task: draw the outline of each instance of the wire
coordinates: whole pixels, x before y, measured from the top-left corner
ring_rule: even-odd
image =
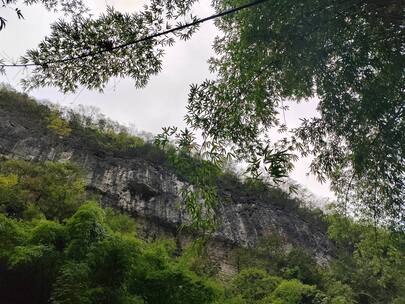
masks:
[[[205,22],[211,20],[231,14],[264,3],[270,0],[257,0],[241,6],[229,9],[224,11],[183,25],[164,31],[140,38],[133,41],[129,42],[106,49],[101,49],[101,50],[63,59],[44,62],[42,63],[11,64],[0,64],[0,67],[6,68],[11,67],[20,67],[41,66],[45,66],[51,64],[59,63],[63,63],[77,60],[105,53],[114,51],[118,49],[126,48],[126,47],[156,38],[162,36],[200,24]]]
[[[74,103],[75,105],[75,103],[81,94],[85,89],[85,87],[83,87],[75,97],[74,99],[70,104],[71,107]]]

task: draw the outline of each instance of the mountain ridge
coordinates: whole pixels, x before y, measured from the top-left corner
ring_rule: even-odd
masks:
[[[103,147],[92,141],[83,130],[73,128],[69,136],[60,136],[48,128],[44,113],[49,112],[49,107],[38,104],[27,96],[14,92],[7,91],[3,89],[0,94],[0,157],[35,161],[72,161],[82,166],[87,173],[87,186],[89,190],[100,194],[102,204],[128,213],[140,223],[139,234],[145,238],[156,238],[163,234],[178,238],[181,246],[193,237],[178,228],[190,220],[187,214],[177,207],[181,190],[189,183],[183,178],[159,163],[159,158],[147,157],[147,150],[142,148],[123,151],[116,151]],[[231,178],[218,181],[218,192],[221,202],[216,209],[216,214],[219,220],[219,228],[213,233],[210,247],[216,259],[221,262],[221,271],[232,272],[234,267],[230,261],[232,257],[232,249],[242,247],[254,247],[265,237],[274,234],[279,235],[289,244],[309,250],[319,263],[327,263],[333,251],[333,246],[327,237],[326,226],[322,224],[321,217],[305,216],[301,209],[289,206],[288,201],[275,197],[272,193],[264,191],[257,193],[248,190],[236,179]]]

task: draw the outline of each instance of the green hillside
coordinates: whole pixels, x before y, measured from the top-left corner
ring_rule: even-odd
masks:
[[[210,259],[210,253],[201,239],[180,250],[174,240],[162,238],[149,243],[136,236],[136,222],[128,216],[109,208],[102,208],[98,196],[85,188],[85,170],[76,164],[65,162],[34,162],[2,159],[0,163],[0,302],[7,304],[32,303],[143,303],[147,304],[182,303],[245,303],[250,304],[281,303],[289,304],[302,303],[360,304],[385,303],[405,303],[405,235],[401,232],[375,226],[367,222],[361,223],[332,211],[327,215],[304,208],[294,200],[283,197],[282,193],[257,181],[248,181],[243,184],[230,173],[221,172],[212,164],[178,152],[174,147],[167,150],[156,147],[126,133],[94,125],[90,127],[64,118],[60,112],[33,102],[27,103],[26,97],[12,92],[3,93],[14,97],[14,103],[1,103],[1,108],[14,107],[41,117],[44,128],[64,137],[81,133],[90,138],[86,144],[129,155],[143,152],[148,161],[157,162],[190,182],[198,182],[201,175],[206,178],[204,185],[214,186],[218,195],[233,185],[240,195],[254,196],[258,199],[265,197],[267,191],[280,198],[278,203],[291,212],[296,212],[312,225],[325,225],[330,239],[335,247],[334,257],[329,263],[321,265],[304,248],[287,246],[282,238],[276,234],[263,240],[254,248],[240,248],[234,252],[238,273],[231,277],[220,276],[215,264]],[[197,212],[194,229],[210,228]],[[18,103],[19,97],[26,107]]]

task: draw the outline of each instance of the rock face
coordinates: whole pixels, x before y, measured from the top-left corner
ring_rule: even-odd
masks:
[[[179,192],[186,184],[171,171],[146,159],[142,155],[118,154],[90,144],[88,138],[74,131],[67,138],[60,138],[51,132],[38,114],[33,115],[30,109],[26,109],[23,105],[15,109],[6,105],[8,101],[0,94],[0,156],[7,158],[15,158],[36,161],[52,160],[61,161],[74,161],[86,169],[89,189],[100,194],[104,205],[113,207],[129,213],[137,219],[141,236],[152,238],[164,234],[178,235],[178,226],[188,220],[186,215],[176,207],[179,201]],[[321,263],[329,258],[331,246],[326,236],[325,227],[309,224],[299,214],[267,200],[262,200],[221,189],[221,195],[227,197],[226,203],[220,204],[217,210],[220,226],[213,236],[212,245],[212,253],[221,263],[222,271],[231,272],[233,267],[225,262],[230,260],[231,248],[242,246],[254,246],[262,237],[274,233],[282,235],[290,244],[304,247],[311,251]]]

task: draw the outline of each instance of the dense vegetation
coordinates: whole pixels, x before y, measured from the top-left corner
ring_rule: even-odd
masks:
[[[265,240],[256,248],[235,250],[235,262],[238,272],[235,276],[219,280],[218,271],[199,243],[179,251],[174,241],[162,239],[148,244],[136,237],[136,224],[127,216],[99,206],[94,195],[86,193],[84,186],[83,172],[74,164],[48,162],[40,163],[12,160],[2,160],[0,166],[0,303],[114,303],[250,303],[254,304],[275,303],[293,304],[297,303],[391,303],[400,304],[405,300],[405,238],[402,234],[364,224],[355,223],[351,219],[333,214],[327,217],[329,233],[337,248],[336,256],[329,265],[318,265],[313,257],[300,248],[287,249],[282,239],[276,235]]]
[[[189,213],[192,218],[191,228],[204,233],[211,233],[216,227],[215,208],[219,203],[226,204],[230,199],[228,193],[232,193],[232,200],[237,201],[243,197],[252,202],[267,202],[293,214],[297,214],[311,225],[319,227],[325,230],[326,223],[319,215],[322,211],[315,209],[303,208],[302,203],[277,187],[268,184],[258,179],[248,178],[242,181],[229,166],[227,160],[220,157],[214,162],[205,160],[204,155],[199,154],[192,135],[187,129],[178,133],[175,128],[164,128],[164,132],[155,137],[154,141],[148,141],[136,136],[127,128],[107,118],[95,108],[88,108],[81,106],[75,109],[63,108],[48,102],[40,102],[7,86],[0,86],[0,107],[7,111],[7,115],[13,117],[18,121],[24,121],[24,125],[30,129],[33,136],[50,138],[49,144],[68,140],[70,146],[80,145],[80,149],[85,149],[98,156],[112,155],[122,157],[139,158],[156,166],[163,167],[168,171],[175,173],[178,178],[193,186],[182,189],[182,202],[179,206]],[[204,198],[204,206],[199,202]]]
[[[319,265],[309,253],[298,247],[289,248],[281,236],[274,235],[265,239],[255,248],[235,250],[233,262],[238,273],[232,277],[224,278],[219,276],[217,263],[209,259],[209,253],[203,247],[203,243],[191,244],[189,248],[178,249],[172,240],[159,240],[152,243],[145,242],[136,237],[136,224],[129,217],[99,206],[95,195],[86,191],[83,170],[74,164],[53,162],[35,163],[16,160],[1,160],[0,168],[0,301],[7,303],[224,303],[232,304],[301,303],[350,304],[404,303],[405,297],[405,235],[393,229],[376,227],[372,222],[359,223],[333,212],[326,216],[321,212],[302,207],[298,202],[276,188],[271,188],[259,180],[247,179],[242,183],[231,171],[221,171],[219,166],[192,155],[187,132],[171,143],[168,136],[160,135],[154,145],[130,134],[128,130],[99,115],[94,117],[41,104],[9,89],[1,89],[0,104],[2,109],[13,115],[30,117],[36,124],[31,131],[74,141],[75,137],[88,138],[83,144],[99,153],[118,153],[122,156],[141,157],[145,160],[174,171],[181,179],[208,187],[196,192],[202,195],[211,195],[212,203],[224,198],[222,192],[232,192],[235,196],[271,202],[291,213],[296,213],[312,225],[326,230],[336,249],[329,265]],[[203,232],[215,228],[215,224],[197,204],[198,194],[182,202],[195,219],[193,228]]]
[[[136,238],[134,222],[126,216],[100,207],[95,196],[86,192],[82,172],[76,165],[67,163],[31,163],[22,161],[2,160],[0,167],[0,301],[6,303],[221,303],[275,304],[313,303],[348,304],[405,303],[404,177],[405,149],[403,47],[403,20],[404,1],[382,0],[337,1],[333,0],[253,1],[249,8],[217,20],[216,24],[221,31],[214,43],[215,57],[210,60],[210,67],[217,77],[191,87],[186,122],[192,128],[201,130],[205,141],[199,150],[191,132],[167,128],[156,140],[155,145],[133,136],[125,129],[102,116],[92,117],[22,99],[13,92],[1,91],[0,106],[18,108],[18,115],[37,115],[41,131],[55,139],[69,138],[73,144],[85,135],[87,148],[98,152],[132,156],[142,155],[143,159],[166,167],[195,186],[184,189],[180,206],[192,215],[192,228],[208,236],[215,228],[215,208],[225,188],[237,184],[239,193],[262,199],[278,193],[283,206],[327,230],[335,249],[331,261],[322,265],[301,248],[290,248],[279,235],[270,236],[256,247],[234,251],[238,273],[234,277],[219,281],[215,267],[197,243],[181,251],[169,239],[146,243]],[[50,33],[36,49],[27,51],[20,63],[34,67],[23,82],[28,89],[50,85],[67,92],[78,90],[82,86],[92,89],[103,89],[110,78],[128,76],[133,78],[137,87],[145,86],[151,76],[160,72],[165,47],[173,45],[174,39],[165,35],[148,39],[144,37],[171,28],[190,13],[197,0],[153,0],[139,12],[124,14],[110,7],[104,15],[92,16],[81,1],[7,0],[2,3],[9,8],[16,4],[43,3],[48,10],[60,6],[68,15],[52,25]],[[286,177],[298,155],[314,157],[310,169],[321,180],[329,179],[338,198],[339,208],[327,215],[306,209],[254,178],[241,183],[234,175],[220,171],[225,156],[246,161],[251,177],[257,177],[263,168],[276,180]],[[279,117],[287,110],[284,101],[299,102],[319,98],[318,116],[304,120],[296,130],[289,130]],[[218,0],[211,3],[218,12],[249,3],[244,0]],[[188,39],[197,27],[182,28],[174,34],[181,39]],[[271,129],[287,135],[277,142],[265,136]],[[213,163],[194,157],[194,151],[204,151]],[[0,31],[5,27],[6,20],[0,16]],[[0,73],[6,72],[4,62],[0,59]],[[17,18],[23,18],[21,10],[15,7]],[[342,214],[356,215],[360,223]]]
[[[220,31],[213,44],[215,55],[209,60],[210,70],[215,74],[213,78],[190,87],[186,121],[190,128],[199,130],[204,138],[203,150],[213,158],[220,154],[246,161],[252,174],[257,176],[263,169],[276,180],[285,177],[293,167],[293,161],[300,156],[312,155],[313,159],[310,169],[320,180],[330,179],[332,188],[345,211],[357,212],[360,217],[373,218],[377,225],[386,222],[400,226],[404,224],[405,170],[405,151],[403,41],[404,36],[403,17],[405,2],[401,0],[363,0],[347,1],[325,0],[217,0],[210,3],[222,18],[216,18],[216,25]],[[175,38],[187,40],[197,29],[199,25],[184,26],[184,20],[196,21],[193,10],[198,0],[150,0],[141,10],[125,14],[110,6],[103,15],[90,14],[82,1],[50,0],[7,0],[2,3],[12,9],[14,5],[40,3],[49,9],[60,8],[68,15],[52,24],[50,32],[36,48],[28,51],[20,60],[22,67],[28,64],[32,68],[23,81],[26,88],[53,86],[65,92],[78,91],[81,86],[91,89],[103,89],[109,80],[115,77],[131,77],[137,87],[146,86],[150,78],[161,71],[165,49],[175,43]],[[302,117],[302,123],[295,129],[287,128],[285,116],[289,103],[304,102],[315,98],[319,100],[317,111],[311,118]],[[270,131],[278,131],[284,134],[280,140],[267,136]],[[172,35],[154,35],[180,26]],[[18,5],[15,9],[19,18],[23,15]],[[0,29],[5,26],[5,19],[0,17]],[[0,73],[6,70],[0,59]],[[16,68],[11,62],[6,68]]]

